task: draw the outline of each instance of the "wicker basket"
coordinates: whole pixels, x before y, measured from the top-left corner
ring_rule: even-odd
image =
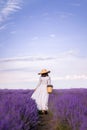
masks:
[[[47,91],[50,95],[52,93],[53,89],[53,85],[47,85]]]

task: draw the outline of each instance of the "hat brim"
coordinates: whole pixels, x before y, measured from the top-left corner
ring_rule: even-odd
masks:
[[[39,75],[47,73],[50,73],[50,71],[45,72],[41,73],[41,72],[37,74]]]

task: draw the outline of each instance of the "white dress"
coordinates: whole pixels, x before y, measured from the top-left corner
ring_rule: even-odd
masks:
[[[47,85],[50,84],[51,84],[51,80],[49,76],[45,76],[47,77],[40,77],[39,82],[37,86],[37,88],[32,95],[31,98],[34,99],[37,105],[38,110],[48,110],[48,101],[49,95],[47,91]]]

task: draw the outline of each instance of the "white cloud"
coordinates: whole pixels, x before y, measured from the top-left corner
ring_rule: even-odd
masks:
[[[62,19],[63,19],[73,16],[73,14],[69,12],[57,12],[58,17]]]
[[[55,34],[50,34],[51,39],[52,38],[55,38]]]
[[[21,10],[21,2],[23,1],[19,0],[7,0],[7,2],[4,2],[4,4],[0,12],[0,23],[1,23],[6,20],[9,16],[11,14],[19,10],[20,8]]]
[[[61,76],[53,78],[53,80],[87,80],[87,75],[83,74],[79,75],[73,74],[75,75],[69,75]]]
[[[28,72],[19,72],[13,71],[15,72],[4,72],[0,74],[0,83],[6,83],[4,84],[9,83],[23,82],[28,82],[37,81],[37,77],[36,79],[35,74],[34,76],[32,72],[26,73]]]
[[[55,83],[56,82],[58,83],[59,81],[60,86],[64,86],[64,84],[68,85],[68,87],[71,86],[72,88],[73,84],[75,86],[82,86],[83,83],[83,87],[87,85],[87,58],[78,57],[78,53],[76,51],[72,50],[71,50],[64,53],[62,53],[55,57],[31,57],[31,56],[11,58],[4,59],[0,59],[0,83],[4,84],[9,83],[16,83],[21,82],[19,83],[26,82],[37,82],[38,76],[38,72],[43,68],[47,68],[45,69],[51,70],[50,76],[52,77],[52,81]],[[71,83],[72,81],[72,85]],[[67,81],[67,84],[66,83]]]
[[[51,57],[15,57],[17,58],[13,58],[1,59],[0,62],[0,72],[9,72],[7,73],[11,72],[15,72],[13,71],[20,72],[28,72],[28,73],[32,71],[33,72],[37,70],[38,68],[38,71],[40,67],[40,69],[43,68],[45,67],[43,66],[47,66],[48,61],[52,62],[50,61],[54,59]]]
[[[35,36],[31,39],[34,41],[39,39],[39,37],[37,36]]]
[[[1,57],[0,62],[12,62],[19,61],[17,62],[26,61],[38,61],[51,60],[55,58],[53,57],[41,57],[33,56],[35,57],[30,56],[27,56],[23,57],[18,57],[10,58],[6,58],[2,59]]]
[[[59,56],[62,58],[64,57],[65,59],[65,57],[69,58],[70,57],[71,59],[71,56],[75,58],[76,56],[77,58],[79,54],[79,50],[78,49],[74,50],[71,49],[71,50],[61,53]]]
[[[0,31],[6,29],[7,25],[7,24],[0,26]]]

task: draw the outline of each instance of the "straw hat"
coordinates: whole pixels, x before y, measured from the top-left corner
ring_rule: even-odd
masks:
[[[38,73],[39,75],[42,74],[46,73],[50,73],[51,72],[46,69],[42,69],[40,73]]]

